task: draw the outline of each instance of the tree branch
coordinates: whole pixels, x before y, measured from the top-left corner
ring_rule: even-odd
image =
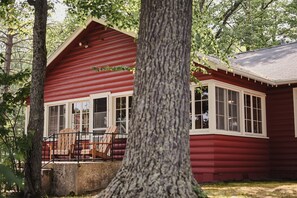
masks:
[[[32,41],[32,39],[30,38],[26,39],[22,39],[17,41],[13,43],[13,45],[26,41]]]
[[[28,4],[32,6],[35,6],[35,0],[27,0]]]
[[[275,1],[277,0],[270,0],[265,6],[263,1],[263,3],[261,7],[262,10],[264,10],[271,4]]]
[[[199,9],[201,13],[202,13],[205,2],[205,0],[200,0],[199,3]]]
[[[228,20],[237,9],[243,2],[245,0],[239,0],[235,2],[225,13],[222,18],[223,20],[222,25],[218,31],[217,32],[215,36],[215,39],[218,39],[220,36],[223,28],[226,24]]]

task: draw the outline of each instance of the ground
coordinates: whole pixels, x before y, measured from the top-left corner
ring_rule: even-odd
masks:
[[[275,181],[268,181],[270,182],[264,181],[266,182],[235,182],[227,183],[205,184],[202,187],[203,189],[210,198],[297,198],[297,181],[281,181],[283,182]]]
[[[202,187],[209,197],[210,198],[297,198],[297,181],[264,181],[262,182],[235,182],[207,184],[202,184]],[[80,196],[76,196],[82,198],[80,197],[88,198],[98,193],[99,192],[95,192],[88,195]]]

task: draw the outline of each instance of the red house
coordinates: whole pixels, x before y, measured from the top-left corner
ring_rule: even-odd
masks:
[[[207,74],[197,74],[203,85],[202,93],[196,92],[197,85],[191,83],[190,146],[192,169],[196,179],[201,182],[252,179],[260,179],[273,178],[282,179],[286,178],[297,179],[297,54],[297,42],[276,47],[238,54],[231,62],[231,68],[227,67],[216,58],[208,57],[209,62],[214,68]],[[133,85],[133,73],[126,71],[116,71],[97,72],[92,69],[93,67],[126,65],[131,66],[135,65],[136,53],[135,35],[114,28],[110,28],[101,20],[93,19],[88,21],[86,27],[77,30],[48,60],[45,87],[45,127],[44,136],[47,137],[65,128],[72,128],[82,132],[92,131],[97,132],[104,132],[109,125],[117,125],[120,133],[129,133],[128,123],[131,104]]]

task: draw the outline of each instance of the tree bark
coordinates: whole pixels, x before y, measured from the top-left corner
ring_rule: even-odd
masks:
[[[130,130],[125,157],[121,168],[115,177],[109,185],[98,197],[123,197],[127,198],[142,197],[197,197],[192,188],[192,172],[190,164],[189,151],[189,108],[190,56],[191,31],[192,15],[192,0],[169,0],[165,1],[155,0],[141,0],[140,27],[138,45],[136,71],[134,85],[134,91],[132,107],[132,116],[129,127]]]
[[[6,74],[9,75],[11,70],[12,55],[13,41],[13,34],[12,36],[9,32],[6,37],[6,39],[5,46],[6,44],[5,52],[4,69]],[[9,89],[9,87],[10,86],[6,85],[4,87],[4,93],[7,93]]]
[[[26,154],[25,171],[25,197],[41,197],[41,171],[42,149],[42,143],[44,120],[44,84],[46,64],[47,58],[45,38],[46,40],[47,3],[47,0],[38,0],[34,2],[35,14],[35,18],[33,32],[33,53],[32,74],[30,96],[30,111],[28,129],[28,141],[29,139],[28,149]],[[32,4],[32,1],[28,2]]]

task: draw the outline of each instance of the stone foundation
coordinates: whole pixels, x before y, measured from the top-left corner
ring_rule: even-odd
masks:
[[[49,194],[57,196],[76,195],[80,195],[89,192],[106,188],[107,186],[118,170],[121,164],[121,161],[115,161],[111,162],[101,162],[79,163],[81,164],[73,163],[61,163],[49,164],[44,168],[51,169],[51,176],[47,177],[43,176],[43,189]]]

